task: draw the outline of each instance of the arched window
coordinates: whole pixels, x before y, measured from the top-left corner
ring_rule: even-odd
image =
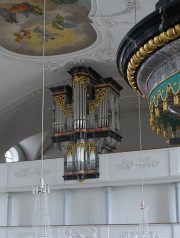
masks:
[[[19,155],[17,151],[14,147],[10,148],[5,154],[5,159],[7,163],[10,162],[18,162],[19,160]]]

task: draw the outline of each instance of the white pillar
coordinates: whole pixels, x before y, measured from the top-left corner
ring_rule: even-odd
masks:
[[[180,222],[180,183],[176,183],[175,185],[176,193],[176,221],[179,222]]]
[[[172,183],[168,184],[168,212],[169,216],[168,221],[171,222],[175,222],[177,221],[176,208],[176,185],[174,184],[170,184]]]
[[[64,190],[63,195],[63,225],[68,225],[68,197],[69,191],[68,190]]]
[[[108,224],[112,224],[112,214],[111,199],[111,187],[107,187],[106,190],[106,223]]]
[[[7,226],[11,226],[12,224],[12,193],[8,193],[7,196]]]

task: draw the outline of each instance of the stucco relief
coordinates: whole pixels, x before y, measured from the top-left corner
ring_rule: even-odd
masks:
[[[75,228],[68,229],[67,228],[65,232],[66,234],[66,238],[97,238],[97,236],[98,228],[92,227],[73,227]]]
[[[89,16],[92,18],[90,19],[95,19],[99,18],[104,26],[106,25],[108,27],[115,27],[119,25],[135,24],[135,19],[131,20],[129,18],[127,22],[127,20],[122,20],[124,19],[120,17],[122,16],[134,13],[138,11],[141,7],[141,6],[138,0],[124,0],[124,8],[120,11],[115,12],[110,14],[102,14],[98,15],[96,14]]]
[[[17,237],[18,238],[32,238],[33,234],[32,232],[22,232],[18,234]]]
[[[130,231],[130,232],[125,231],[120,234],[120,238],[128,238],[141,237],[141,234],[139,237],[139,233],[134,231]],[[148,238],[164,238],[165,236],[161,234],[156,234],[156,232],[154,231],[149,231],[149,234]]]
[[[28,177],[33,175],[40,176],[41,174],[41,168],[39,167],[37,167],[33,169],[29,168],[22,168],[15,172],[15,177],[19,177],[17,178],[24,177]],[[45,175],[50,173],[49,169],[44,169],[44,175]]]
[[[151,157],[141,158],[138,162],[136,162],[132,160],[127,159],[123,159],[120,163],[116,163],[114,166],[114,168],[122,171],[129,170],[136,168],[140,168],[144,169],[155,168],[159,165],[160,162],[157,160],[150,158]]]

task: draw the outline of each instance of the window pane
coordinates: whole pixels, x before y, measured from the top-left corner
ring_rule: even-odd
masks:
[[[19,156],[17,150],[13,147],[9,149],[5,154],[6,163],[7,162],[18,162],[19,160]]]
[[[5,153],[5,157],[11,159],[13,158],[13,156],[10,150],[9,150]]]

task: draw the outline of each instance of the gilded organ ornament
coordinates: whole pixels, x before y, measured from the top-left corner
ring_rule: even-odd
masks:
[[[75,88],[78,82],[79,83],[83,86],[83,87],[86,91],[87,90],[87,86],[86,77],[84,76],[76,76],[74,77],[73,78],[73,88]]]
[[[96,105],[97,107],[100,106],[100,105],[106,96],[108,92],[108,91],[107,87],[103,88],[98,88],[96,91]]]
[[[65,100],[63,95],[58,95],[54,97],[56,103],[59,107],[59,109],[60,107],[62,111],[65,112]]]

